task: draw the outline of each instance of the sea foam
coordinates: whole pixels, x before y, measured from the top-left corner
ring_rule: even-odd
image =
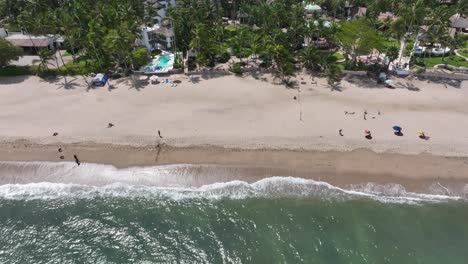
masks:
[[[279,176],[265,178],[252,183],[238,180],[206,184],[196,187],[202,176],[193,173],[193,168],[200,168],[200,165],[174,165],[147,167],[136,167],[124,169],[117,169],[113,166],[96,164],[85,164],[78,166],[72,163],[34,162],[0,162],[0,199],[28,200],[41,199],[64,199],[68,198],[89,199],[100,197],[112,197],[179,200],[188,199],[207,199],[211,200],[224,199],[271,198],[312,198],[333,200],[370,199],[382,202],[403,203],[440,202],[467,200],[468,189],[466,185],[461,194],[435,192],[430,194],[409,192],[400,184],[377,184],[371,183],[341,187],[334,186],[326,182],[300,178]]]

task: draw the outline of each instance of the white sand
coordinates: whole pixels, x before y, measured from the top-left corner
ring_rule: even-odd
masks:
[[[89,142],[140,145],[163,143],[176,146],[201,145],[214,145],[245,148],[290,148],[294,149],[345,150],[360,148],[369,148],[379,152],[419,153],[426,152],[442,155],[468,155],[468,82],[463,82],[459,88],[421,81],[401,79],[398,89],[377,88],[371,81],[350,83],[346,81],[342,82],[343,91],[331,91],[324,79],[315,79],[319,84],[311,84],[310,77],[304,77],[305,84],[299,84],[300,91],[249,77],[226,76],[207,79],[201,78],[194,84],[185,79],[178,87],[172,87],[168,84],[149,85],[139,90],[131,87],[128,80],[112,81],[115,88],[111,92],[105,87],[87,91],[81,77],[68,77],[68,81],[74,80],[68,89],[64,89],[64,79],[49,83],[36,77],[0,78],[0,138],[4,141],[24,139],[45,143],[64,142]],[[392,129],[393,125],[403,126],[404,137],[394,136]],[[431,140],[422,140],[417,137],[417,130],[424,130]],[[364,140],[363,129],[371,129],[373,140]],[[369,113],[367,122],[362,118],[365,108]],[[163,139],[159,140],[157,136],[158,129],[162,131]],[[344,115],[344,111],[356,112],[356,115]],[[106,128],[109,122],[115,123],[115,128]],[[411,91],[406,88],[418,87],[420,91]],[[343,129],[344,137],[338,135],[339,128]],[[56,137],[51,137],[54,131],[60,134]],[[302,122],[299,116],[302,108]],[[297,95],[300,100],[292,100]]]

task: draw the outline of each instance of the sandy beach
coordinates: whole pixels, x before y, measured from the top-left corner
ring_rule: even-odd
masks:
[[[437,83],[420,80],[398,79],[395,89],[386,89],[368,80],[354,77],[343,80],[338,91],[332,91],[324,79],[301,75],[296,77],[296,87],[290,88],[275,83],[270,76],[207,76],[199,75],[190,80],[184,76],[176,77],[183,82],[176,87],[166,84],[140,86],[128,79],[111,81],[112,89],[105,87],[88,90],[82,77],[70,77],[53,81],[45,81],[35,77],[0,78],[0,160],[26,160],[60,161],[59,156],[64,154],[64,160],[73,161],[72,153],[77,153],[83,162],[111,164],[119,168],[179,163],[233,165],[264,169],[251,174],[253,178],[282,174],[317,179],[342,184],[366,182],[401,183],[414,189],[421,184],[414,181],[468,183],[468,95],[468,83]],[[403,136],[395,136],[392,129],[394,125],[403,127]],[[423,130],[430,137],[427,141],[418,137],[417,130]],[[364,129],[372,131],[372,141],[364,138]],[[68,151],[61,154],[56,150],[61,147]],[[108,128],[109,121],[116,126]],[[337,132],[342,129],[343,137]]]

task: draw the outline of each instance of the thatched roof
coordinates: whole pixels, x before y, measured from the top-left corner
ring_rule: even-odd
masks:
[[[461,14],[456,14],[451,17],[450,16],[451,26],[454,28],[468,28],[468,19],[465,17],[459,15]]]

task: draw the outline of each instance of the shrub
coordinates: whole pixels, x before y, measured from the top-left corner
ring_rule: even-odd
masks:
[[[30,75],[34,73],[32,67],[28,66],[16,66],[10,65],[12,66],[0,67],[0,76],[13,76]]]
[[[230,67],[230,71],[237,75],[242,75],[242,72],[241,63],[237,62],[235,63]]]
[[[139,68],[142,66],[147,64],[150,57],[149,54],[148,50],[146,48],[140,47],[141,48],[136,48],[135,50],[131,52],[131,57],[134,68]]]
[[[221,54],[218,58],[218,62],[221,63],[225,63],[229,61],[231,57],[229,53],[227,52],[225,52]]]
[[[42,69],[37,71],[37,75],[42,78],[55,77],[58,75],[59,75],[59,70],[55,69]]]
[[[163,52],[159,49],[156,49],[151,51],[151,56],[156,56],[161,54]]]
[[[183,69],[184,67],[183,58],[182,60],[181,56],[176,55],[175,57],[174,66],[175,69]]]
[[[1,38],[0,39],[0,67],[5,66],[7,66],[12,60],[16,60],[23,55],[23,50],[20,48],[15,46],[8,41]]]

